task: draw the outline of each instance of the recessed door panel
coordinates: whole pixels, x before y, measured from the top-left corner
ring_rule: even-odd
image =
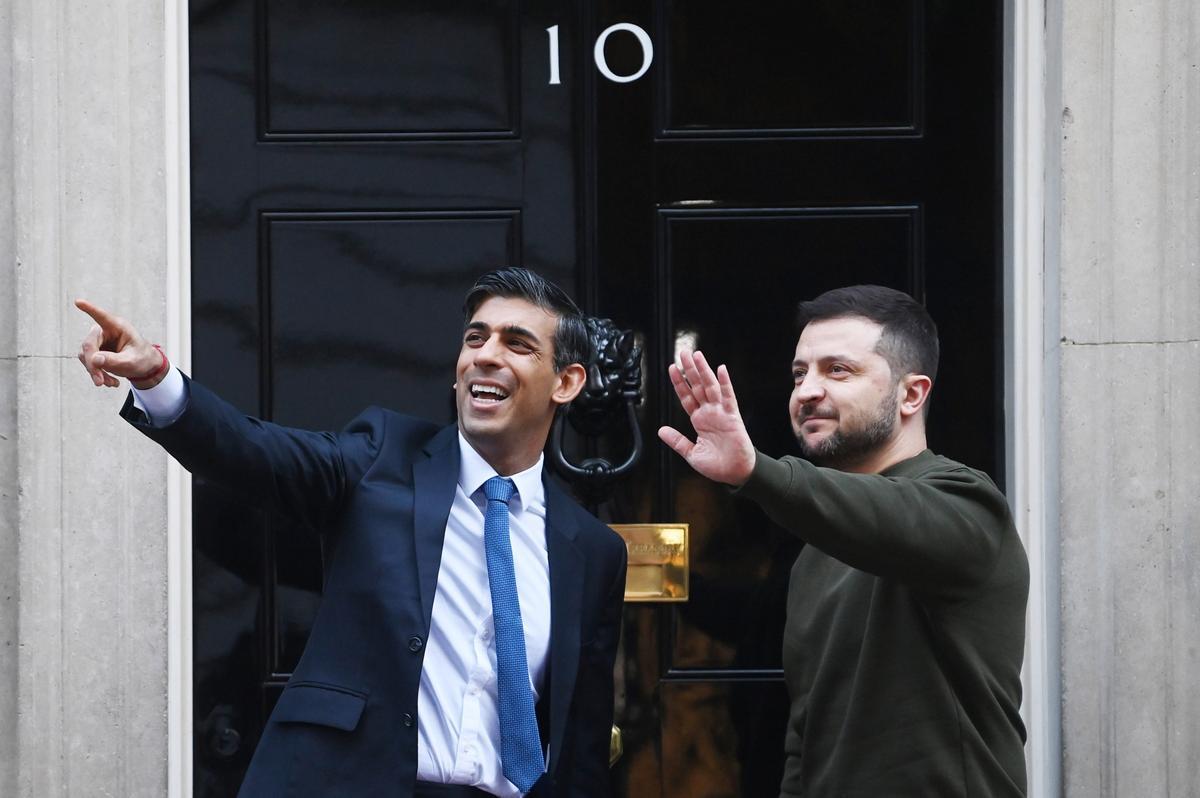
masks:
[[[391,2],[387,0],[353,0],[333,5],[319,0],[259,0],[259,33],[263,64],[258,73],[264,137],[297,139],[360,138],[477,138],[518,136],[520,60],[518,2],[458,1],[449,8],[445,2]]]
[[[520,214],[515,210],[452,213],[400,212],[317,214],[298,212],[265,214],[263,222],[265,293],[270,296],[267,351],[269,404],[274,420],[293,426],[318,429],[334,419],[349,419],[372,403],[446,423],[452,420],[450,395],[461,330],[462,285],[481,272],[500,264],[518,262]]]
[[[738,5],[673,0],[660,4],[663,59],[660,80],[660,129],[665,136],[881,135],[919,132],[923,47],[922,0],[882,3],[865,0],[823,0],[803,3],[775,1]]]

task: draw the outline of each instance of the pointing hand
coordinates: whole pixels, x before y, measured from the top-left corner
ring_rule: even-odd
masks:
[[[95,323],[82,341],[78,358],[87,370],[96,386],[118,387],[120,383],[117,377],[133,378],[151,375],[147,380],[131,380],[136,388],[147,389],[158,383],[165,374],[163,355],[140,335],[130,323],[83,299],[77,299],[74,304],[93,319]]]

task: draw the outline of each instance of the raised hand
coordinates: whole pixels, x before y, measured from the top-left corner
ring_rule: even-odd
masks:
[[[736,486],[742,484],[749,478],[755,463],[755,450],[743,423],[727,368],[721,364],[715,374],[701,352],[684,350],[681,354],[682,371],[675,363],[669,367],[669,375],[683,409],[688,415],[697,437],[694,443],[674,428],[665,425],[657,431],[660,439],[685,459],[694,470],[712,480]]]
[[[164,358],[160,351],[142,337],[130,323],[83,299],[77,299],[74,304],[93,319],[95,323],[82,341],[78,358],[87,370],[96,386],[119,387],[118,377],[125,377],[140,389],[152,387],[165,376]]]

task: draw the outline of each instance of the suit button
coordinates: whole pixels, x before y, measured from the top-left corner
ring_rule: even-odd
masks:
[[[411,714],[405,713],[402,718],[402,721],[405,727],[412,727],[415,721]]]
[[[408,647],[410,652],[417,653],[422,649],[424,642],[419,636],[412,636],[408,642]]]

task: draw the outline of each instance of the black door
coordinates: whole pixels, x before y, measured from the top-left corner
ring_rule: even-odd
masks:
[[[692,529],[692,600],[682,605],[627,605],[617,710],[627,752],[615,767],[622,794],[630,796],[770,796],[778,785],[786,701],[779,669],[785,578],[799,546],[756,511],[682,469],[653,437],[660,422],[681,422],[663,375],[678,343],[694,343],[730,366],[751,433],[768,454],[793,450],[786,414],[795,302],[837,285],[868,281],[906,288],[928,303],[942,330],[943,360],[931,418],[933,448],[1002,476],[998,92],[999,4],[920,0],[734,4],[694,3],[415,2],[411,0],[198,0],[191,3],[194,374],[248,412],[288,424],[336,429],[370,403],[448,422],[462,295],[479,271],[520,262],[571,288],[586,308],[641,333],[646,350],[645,459],[600,511],[612,522],[685,521]],[[298,657],[319,601],[322,578],[320,545],[275,519],[247,513],[241,499],[196,481],[194,563],[196,795],[233,795],[267,714]]]

